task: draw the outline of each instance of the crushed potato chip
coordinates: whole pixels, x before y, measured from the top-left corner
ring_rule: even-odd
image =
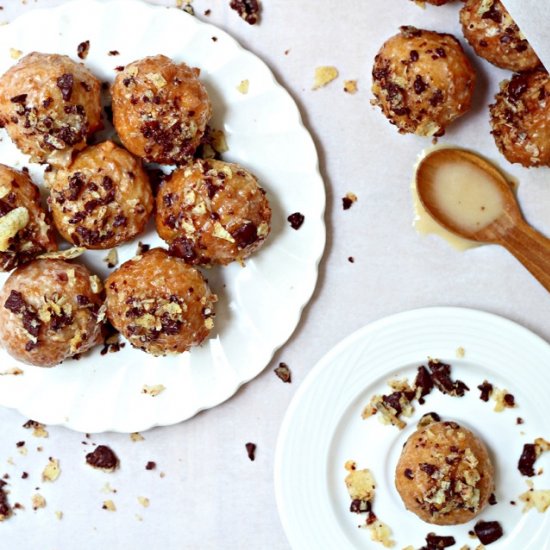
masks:
[[[377,519],[374,522],[367,526],[371,534],[371,539],[375,542],[379,542],[385,547],[389,548],[395,546],[395,541],[392,540],[392,532],[389,526],[381,521]]]
[[[139,496],[137,498],[139,503],[145,508],[149,506],[150,502],[150,501],[147,497]]]
[[[113,501],[111,500],[107,500],[103,502],[102,508],[105,510],[113,512],[116,511],[116,507]]]
[[[518,497],[520,500],[525,503],[523,510],[524,513],[534,508],[540,513],[544,513],[550,506],[550,490],[535,490],[532,481],[527,482],[529,489]]]
[[[244,80],[243,79],[237,87],[237,90],[242,94],[247,94],[249,90],[249,80],[247,79]]]
[[[0,218],[0,252],[5,252],[9,247],[11,243],[11,239],[16,236],[19,231],[27,226],[30,219],[28,210],[24,207],[17,207]]]
[[[357,85],[357,81],[355,80],[345,80],[344,83],[344,92],[351,94],[355,94],[358,90]]]
[[[81,247],[73,247],[68,249],[45,253],[37,257],[40,259],[56,259],[69,260],[74,259],[82,255],[86,250],[85,248]]]
[[[42,481],[48,481],[53,482],[57,480],[61,472],[59,464],[59,460],[54,458],[50,457],[48,463],[44,469],[42,475]]]
[[[46,501],[44,497],[38,493],[37,493],[33,495],[31,499],[33,510],[37,510],[37,509],[46,507]]]
[[[143,385],[142,392],[142,393],[153,396],[154,397],[158,395],[163,392],[166,388],[165,386],[161,384],[156,384],[158,385],[151,386],[147,385]]]
[[[369,469],[355,470],[357,469],[349,471],[351,472],[346,476],[345,481],[350,497],[353,500],[357,499],[366,501],[370,501],[374,496],[375,484],[374,479]]]
[[[316,90],[327,85],[338,77],[339,73],[336,67],[330,66],[322,66],[316,68],[315,71],[313,90]]]

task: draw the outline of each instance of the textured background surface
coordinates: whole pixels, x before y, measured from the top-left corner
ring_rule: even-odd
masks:
[[[318,359],[344,336],[370,321],[401,310],[430,305],[454,305],[480,308],[509,317],[549,339],[548,295],[514,259],[498,247],[482,247],[460,254],[435,237],[420,238],[413,230],[409,187],[416,155],[430,143],[416,137],[400,136],[369,103],[370,71],[373,57],[383,41],[405,23],[459,34],[458,3],[422,10],[408,0],[348,0],[339,4],[328,0],[265,0],[262,23],[254,28],[241,21],[224,0],[193,0],[197,17],[219,25],[267,62],[294,97],[317,144],[328,193],[328,245],[316,293],[293,337],[261,375],[238,392],[232,400],[183,424],[144,433],[145,441],[133,443],[127,435],[109,434],[91,437],[94,442],[110,444],[120,457],[122,468],[111,477],[84,466],[85,436],[50,426],[48,440],[38,440],[21,427],[26,419],[8,410],[0,410],[0,474],[11,474],[11,502],[20,501],[27,509],[1,526],[3,548],[58,550],[98,548],[232,549],[253,548],[288,549],[277,515],[272,485],[273,455],[280,423],[294,391]],[[487,107],[506,73],[476,59],[479,80],[474,111],[455,125],[440,142],[471,147],[484,153],[521,181],[519,197],[529,222],[550,234],[550,170],[529,171],[508,165],[499,155],[489,135]],[[0,0],[0,20],[8,21],[25,10],[61,4],[56,0]],[[311,91],[315,66],[335,65],[341,77],[324,89]],[[61,459],[62,474],[57,482],[43,485],[39,477],[49,455]],[[271,372],[280,360],[290,364],[294,383],[285,385]],[[36,486],[49,502],[46,508],[33,513],[30,500]],[[344,79],[358,79],[359,92],[352,97],[342,91]],[[341,199],[350,190],[360,198],[349,211],[343,211]],[[258,443],[256,462],[249,462],[243,447],[248,440]],[[113,499],[118,509],[112,514],[100,508],[104,499]],[[29,455],[19,455],[15,443],[25,439]],[[101,493],[106,481],[118,490],[116,494]],[[137,502],[138,495],[151,498],[147,510]],[[157,461],[157,471],[144,471],[147,460]],[[53,512],[63,510],[64,518],[59,522]],[[158,4],[174,5],[176,0],[158,0]],[[22,470],[30,473],[28,480],[19,480]],[[121,21],[120,32],[132,32]]]

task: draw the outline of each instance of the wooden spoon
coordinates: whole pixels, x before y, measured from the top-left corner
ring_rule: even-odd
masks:
[[[524,220],[515,196],[510,185],[501,172],[486,160],[468,151],[450,148],[442,148],[430,152],[420,163],[416,172],[416,185],[420,201],[431,217],[447,230],[461,237],[478,242],[500,244],[515,256],[539,281],[550,292],[550,240],[535,230]],[[493,186],[492,192],[497,204],[493,206],[494,217],[480,224],[462,223],[460,212],[468,214],[461,200],[456,199],[462,210],[451,210],[441,197],[442,185],[441,173],[452,174],[455,170],[458,175],[463,169],[476,176],[476,182],[481,178],[484,187]],[[460,186],[459,175],[456,184]]]

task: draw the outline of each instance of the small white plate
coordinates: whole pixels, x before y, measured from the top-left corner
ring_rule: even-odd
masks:
[[[77,44],[89,39],[91,48],[85,63],[102,81],[113,81],[116,67],[140,58],[161,53],[199,69],[212,101],[214,116],[211,126],[224,130],[229,149],[223,158],[240,163],[255,173],[266,190],[273,209],[272,232],[264,247],[246,263],[246,268],[236,265],[208,270],[205,275],[219,297],[215,329],[210,339],[202,346],[178,357],[156,358],[126,346],[121,352],[100,357],[99,348],[81,358],[50,369],[23,367],[0,350],[0,372],[19,365],[26,373],[22,376],[0,376],[0,405],[15,408],[28,417],[50,424],[59,424],[84,432],[116,431],[131,432],[182,421],[231,397],[241,385],[258,375],[294,330],[316,284],[318,265],[325,243],[324,207],[325,192],[312,139],[302,124],[299,112],[290,95],[278,84],[265,64],[224,32],[179,10],[150,5],[134,0],[78,0],[50,10],[33,10],[0,29],[0,74],[15,63],[9,49],[67,54],[76,60]],[[0,162],[20,168],[27,165],[36,181],[42,181],[43,170],[18,152],[4,132],[0,144]],[[88,252],[80,259],[102,277],[108,274],[103,252]],[[285,218],[297,210],[305,215],[305,222],[298,231],[291,228]],[[118,249],[120,263],[135,255],[138,240]],[[141,393],[143,385],[163,384],[167,389],[155,398]],[[153,229],[138,239],[150,245],[163,245]],[[243,95],[237,89],[242,80],[249,80],[249,92]],[[108,55],[110,50],[118,50],[119,56]]]
[[[397,550],[411,545],[415,548],[423,547],[427,533],[455,536],[457,549],[466,544],[474,548],[480,543],[467,535],[476,521],[460,526],[442,527],[426,524],[405,509],[394,486],[394,471],[402,446],[423,414],[434,410],[445,420],[453,419],[478,433],[489,447],[496,468],[496,505],[487,507],[479,517],[485,521],[499,520],[506,535],[490,546],[491,550],[550,550],[550,512],[542,515],[533,509],[524,515],[518,496],[528,489],[516,466],[524,444],[540,437],[550,438],[550,345],[519,325],[491,314],[460,308],[429,308],[402,313],[374,322],[351,335],[329,352],[313,369],[297,392],[287,412],[280,431],[275,460],[275,486],[279,513],[290,544],[295,550],[375,549],[384,547],[371,540],[369,530],[357,528],[366,518],[349,512],[350,499],[344,484],[346,460],[355,460],[359,468],[369,468],[374,475],[377,487],[373,509],[377,516],[392,528]],[[452,364],[452,378],[462,380],[471,388],[464,398],[448,397],[434,390],[423,406],[415,405],[415,413],[404,430],[382,424],[374,417],[362,421],[361,412],[374,394],[388,393],[387,379],[398,377],[414,378],[418,366],[426,363],[429,356]],[[478,387],[485,379],[515,395],[517,407],[499,413],[493,412],[494,400],[487,403],[480,400]],[[537,489],[550,489],[550,463],[544,455],[536,464],[546,468],[543,475],[532,478]],[[458,347],[465,349],[465,358],[455,358]],[[524,419],[524,425],[516,425],[517,416]]]

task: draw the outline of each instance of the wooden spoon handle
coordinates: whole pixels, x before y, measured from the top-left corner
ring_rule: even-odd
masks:
[[[550,293],[550,239],[538,232],[525,222],[521,220],[507,231],[502,243],[531,273]]]

